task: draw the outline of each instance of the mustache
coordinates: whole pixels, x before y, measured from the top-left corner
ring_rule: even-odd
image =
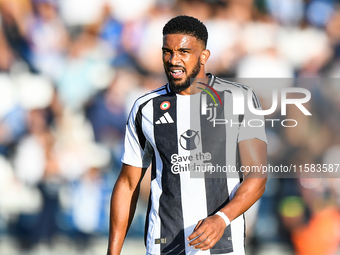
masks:
[[[182,68],[185,72],[186,70],[187,69],[183,66],[179,65],[174,65],[170,64],[167,69],[169,70],[171,67],[177,67]]]

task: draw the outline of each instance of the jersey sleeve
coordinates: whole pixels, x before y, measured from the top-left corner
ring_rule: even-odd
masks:
[[[126,164],[137,167],[146,168],[150,165],[152,158],[152,148],[150,144],[146,139],[143,132],[142,127],[142,113],[137,103],[135,103],[129,115],[126,127],[125,139],[124,144],[124,149],[121,161]]]
[[[249,139],[253,139],[256,138],[265,142],[266,143],[268,143],[265,131],[265,120],[263,115],[258,115],[251,112],[247,104],[247,99],[245,103],[244,115],[242,123],[240,126],[239,134],[238,138],[238,142]],[[258,110],[262,110],[262,107],[260,101],[254,91],[252,91],[249,87],[249,91],[252,95],[252,98],[251,98],[254,108]],[[249,97],[245,94],[245,98]]]

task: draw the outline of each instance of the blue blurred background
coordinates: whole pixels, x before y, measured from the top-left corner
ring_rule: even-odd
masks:
[[[287,118],[299,118],[298,128],[288,129],[267,127],[269,164],[340,163],[340,66],[340,0],[79,0],[0,0],[0,255],[79,254],[106,254],[110,197],[112,188],[119,173],[126,119],[134,100],[139,96],[166,83],[161,57],[162,28],[171,17],[182,14],[198,17],[206,24],[209,32],[208,47],[212,53],[207,65],[207,71],[222,77],[236,78],[288,78],[291,86],[305,87],[313,93],[309,106],[314,118],[304,118],[289,109]],[[340,188],[338,178],[296,178],[282,179],[270,178],[263,198],[247,214],[247,254],[267,255],[324,255],[339,254],[340,228]],[[149,176],[145,176],[135,217],[122,254],[144,254],[143,243],[144,220],[149,189]],[[265,88],[259,87],[258,92],[267,110]]]

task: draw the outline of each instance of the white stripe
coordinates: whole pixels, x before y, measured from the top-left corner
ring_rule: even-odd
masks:
[[[169,113],[167,111],[164,115],[164,116],[168,122],[169,123],[173,123],[174,122]]]
[[[201,111],[202,115],[207,115],[207,96],[206,94],[202,94],[202,95],[201,99],[202,97],[201,106]]]
[[[152,205],[149,216],[149,230],[147,234],[146,244],[147,254],[151,254],[158,255],[160,254],[160,245],[155,243],[155,239],[160,238],[161,226],[161,222],[159,216],[159,203],[160,197],[162,193],[162,186],[161,179],[162,171],[156,169],[156,178],[151,183],[151,201]],[[161,170],[163,166],[160,157],[159,152],[155,148],[155,142],[154,135],[153,131],[154,131],[152,123],[153,123],[153,104],[151,103],[146,105],[143,109],[148,115],[149,121],[143,118],[142,123],[144,130],[147,130],[146,134],[150,134],[150,137],[146,137],[153,146],[155,151],[156,163],[156,168]]]
[[[162,124],[168,123],[167,122],[164,116],[162,116],[162,118],[161,116],[159,120],[161,121]]]
[[[240,216],[232,221],[231,224],[232,239],[233,245],[233,253],[230,253],[230,255],[243,255],[245,254],[244,245],[244,220],[243,215],[240,215]]]
[[[206,197],[205,182],[204,178],[192,178],[189,171],[180,173],[181,193],[181,198],[183,215],[184,225],[185,244],[186,254],[191,255],[210,255],[210,251],[202,251],[193,249],[193,247],[189,247],[186,238],[191,235],[198,221],[207,217],[207,210]],[[193,121],[194,119],[199,120],[199,115],[197,115],[199,111],[199,104],[195,107],[190,107],[190,100],[194,96],[177,96],[177,119],[183,120],[187,121],[177,121],[178,139],[180,139],[180,135],[189,129],[199,132],[200,137],[201,137],[199,125],[194,125]],[[200,145],[193,151],[185,150],[180,146],[178,146],[179,154],[181,156],[188,156],[193,155],[202,150]],[[196,118],[189,114],[195,109]]]

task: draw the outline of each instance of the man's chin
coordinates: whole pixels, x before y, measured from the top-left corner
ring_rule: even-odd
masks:
[[[190,87],[190,82],[188,83],[174,83],[173,81],[169,81],[170,88],[173,92],[178,93],[183,91]]]
[[[184,81],[186,80],[180,79],[172,79],[168,81],[170,82],[170,83],[175,86],[180,86],[184,85]]]
[[[175,78],[171,76],[169,77],[168,78],[169,83],[172,83],[173,85],[180,86],[184,85],[187,81],[186,77],[176,78]]]

